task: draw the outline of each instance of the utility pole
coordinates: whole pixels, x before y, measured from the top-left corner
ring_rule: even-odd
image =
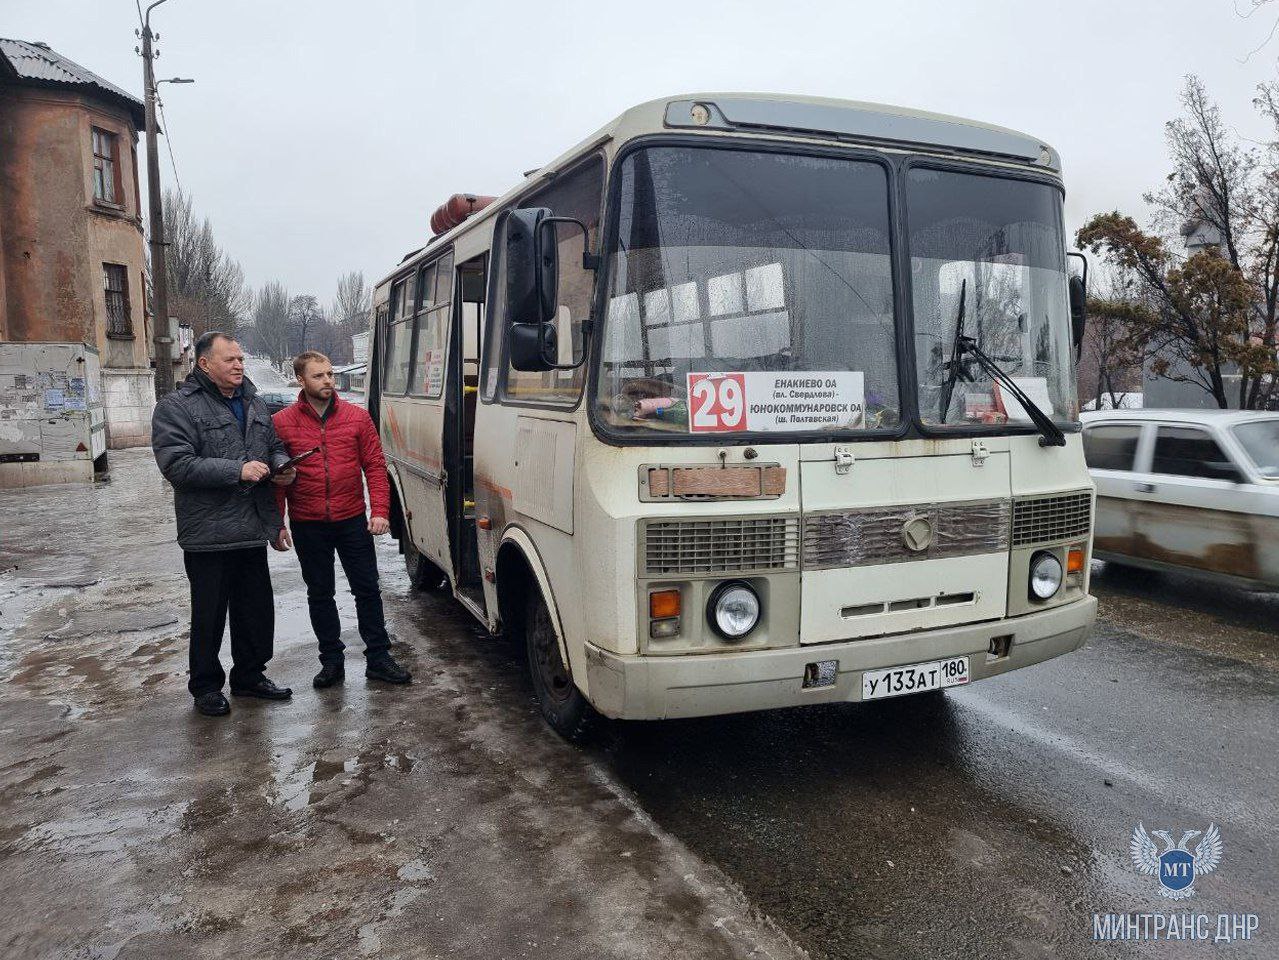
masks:
[[[151,270],[153,287],[154,321],[155,392],[157,401],[175,388],[169,324],[166,253],[157,144],[156,97],[153,64],[153,35],[149,23],[150,12],[167,0],[156,0],[147,7],[143,18],[141,55],[144,62],[145,115],[150,232]]]

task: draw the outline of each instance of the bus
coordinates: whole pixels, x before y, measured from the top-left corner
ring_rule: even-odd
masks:
[[[753,94],[699,94],[636,105],[498,198],[457,195],[431,219],[437,233],[375,286],[367,401],[385,447],[393,495],[392,528],[416,588],[447,591],[490,630],[526,645],[534,692],[551,727],[576,739],[594,718],[665,719],[939,692],[1077,650],[1096,617],[1089,582],[1094,491],[1082,452],[1074,367],[1085,324],[1084,279],[1067,266],[1060,156],[1037,138],[985,123],[869,103]]]

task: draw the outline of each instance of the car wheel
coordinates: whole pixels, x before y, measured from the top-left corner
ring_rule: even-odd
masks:
[[[448,580],[442,570],[435,564],[420,553],[412,542],[411,537],[406,535],[402,540],[405,563],[411,586],[422,591],[434,591],[440,589]]]
[[[549,611],[539,589],[534,584],[530,589],[524,616],[524,628],[529,666],[535,693],[543,716],[553,729],[569,742],[581,742],[588,735],[590,727],[597,714],[573,681],[568,666],[564,663]]]

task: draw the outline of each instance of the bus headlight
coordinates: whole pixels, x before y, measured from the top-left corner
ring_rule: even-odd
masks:
[[[708,622],[715,631],[726,640],[735,641],[743,638],[752,631],[759,622],[761,611],[761,605],[758,595],[748,584],[738,581],[728,581],[718,586],[712,593],[709,599],[707,611]]]
[[[1056,594],[1060,588],[1063,577],[1063,570],[1060,560],[1053,554],[1041,551],[1034,554],[1031,559],[1029,571],[1029,587],[1032,599],[1047,600]]]

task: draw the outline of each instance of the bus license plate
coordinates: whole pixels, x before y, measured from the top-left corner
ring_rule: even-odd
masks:
[[[927,691],[969,683],[968,657],[964,656],[926,663],[902,666],[879,670],[865,671],[862,676],[862,700],[871,700]]]

